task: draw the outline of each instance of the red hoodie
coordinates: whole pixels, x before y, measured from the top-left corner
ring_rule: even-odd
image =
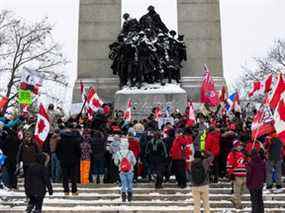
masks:
[[[139,141],[134,138],[130,137],[128,138],[129,146],[129,150],[133,151],[134,154],[137,159],[139,157],[141,152],[140,145]]]
[[[220,145],[221,135],[220,131],[212,131],[207,133],[205,144],[206,142],[205,149],[205,150],[210,152],[212,153],[214,157],[216,157],[220,155]]]

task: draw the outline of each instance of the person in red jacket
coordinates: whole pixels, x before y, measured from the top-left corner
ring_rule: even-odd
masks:
[[[129,150],[131,150],[134,154],[137,162],[141,161],[139,159],[139,158],[141,151],[140,145],[139,141],[135,138],[134,137],[133,133],[131,132],[128,133]],[[138,181],[137,180],[138,168],[138,163],[137,163],[134,168],[134,182]]]
[[[241,197],[244,190],[245,185],[246,181],[246,158],[244,153],[243,152],[243,148],[241,142],[237,140],[236,139],[233,143],[234,146],[233,149],[229,154],[227,158],[227,171],[233,182],[233,184],[234,194],[232,199],[233,203],[236,208],[240,209],[242,208],[241,201]]]
[[[220,146],[221,134],[219,129],[211,127],[208,132],[206,136],[205,145],[205,149],[207,152],[211,152],[214,157],[214,159],[211,171],[212,175],[214,176],[213,181],[215,183],[219,182],[218,181],[219,175],[219,164],[220,150]]]
[[[174,140],[172,146],[170,150],[170,156],[172,160],[172,166],[174,169],[174,171],[176,178],[179,187],[184,188],[188,185],[185,184],[187,183],[186,174],[186,169],[187,149],[187,143],[190,141],[183,135],[183,131],[182,129],[178,129]]]

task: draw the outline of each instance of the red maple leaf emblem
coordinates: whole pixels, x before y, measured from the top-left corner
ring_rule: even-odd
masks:
[[[278,108],[278,112],[281,120],[284,121],[285,121],[285,104],[283,100],[280,100]]]
[[[43,130],[44,130],[46,126],[43,120],[41,119],[38,123],[38,130],[40,134]]]

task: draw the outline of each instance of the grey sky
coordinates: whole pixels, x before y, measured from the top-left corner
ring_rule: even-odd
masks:
[[[280,38],[285,39],[285,31],[283,28],[285,17],[285,0],[220,0],[221,8],[222,34],[223,52],[224,74],[228,84],[232,83],[242,73],[241,65],[246,63],[252,66],[252,58],[256,56],[264,56],[266,52],[274,40]],[[50,20],[55,26],[54,36],[59,42],[63,44],[64,52],[73,62],[67,68],[72,73],[76,73],[77,69],[77,43],[78,21],[78,10],[79,0],[1,0],[0,9],[9,9],[15,11],[16,14],[32,21],[40,18],[44,16],[48,16]],[[176,29],[176,0],[123,0],[122,5],[123,12],[129,12],[133,16],[139,17],[146,12],[147,5],[151,4],[155,6],[163,19],[171,29]]]

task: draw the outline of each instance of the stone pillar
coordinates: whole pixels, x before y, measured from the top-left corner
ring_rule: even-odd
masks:
[[[195,101],[199,101],[199,89],[201,84],[203,64],[206,64],[212,72],[217,88],[221,87],[224,83],[223,73],[222,58],[221,30],[220,21],[220,15],[219,0],[177,0],[178,16],[178,31],[180,34],[184,34],[184,38],[186,42],[188,55],[188,59],[182,70],[182,82],[183,87],[187,92]]]
[[[100,96],[106,101],[113,101],[114,94],[118,89],[118,79],[114,77],[110,68],[111,62],[108,58],[109,44],[115,41],[121,28],[121,0],[80,0],[79,30],[78,53],[78,74],[77,81],[74,88],[73,103],[80,102],[79,87],[79,82],[82,81],[86,86],[95,85]]]

